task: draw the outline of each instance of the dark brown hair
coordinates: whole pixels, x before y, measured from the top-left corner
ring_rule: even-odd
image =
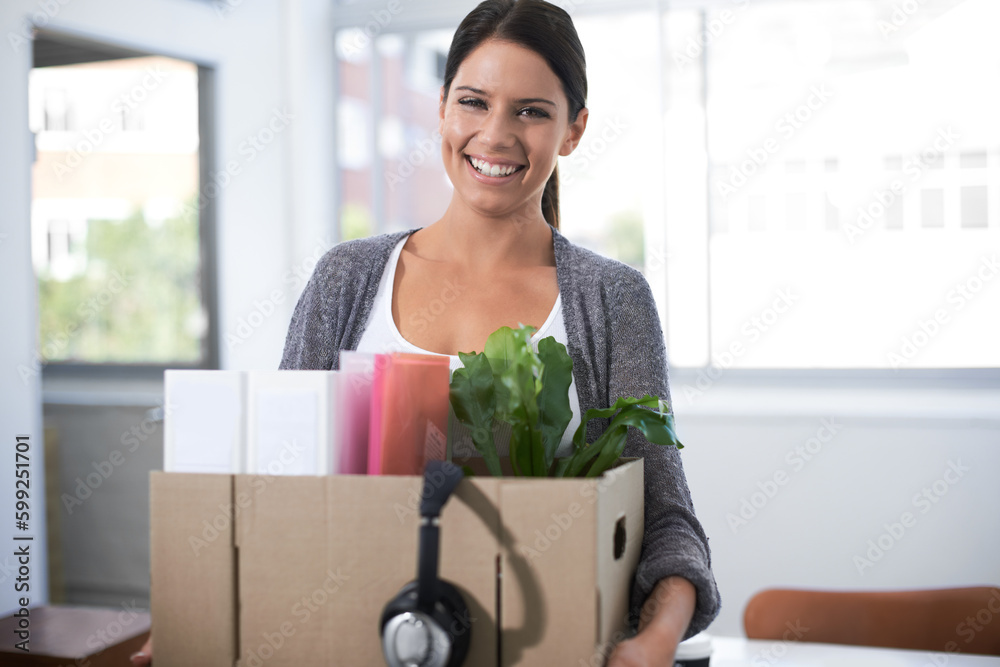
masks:
[[[569,14],[559,7],[542,0],[484,0],[463,19],[456,32],[450,47],[445,67],[444,90],[446,99],[459,66],[472,51],[489,39],[504,40],[524,47],[542,56],[560,80],[569,103],[569,122],[575,122],[581,110],[586,106],[587,86],[585,53]],[[542,199],[542,211],[546,221],[558,230],[559,223],[559,197],[558,168],[556,168],[546,183]]]

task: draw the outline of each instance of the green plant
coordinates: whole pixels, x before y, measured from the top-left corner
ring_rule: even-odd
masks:
[[[517,329],[503,327],[491,334],[482,353],[458,353],[464,367],[455,370],[450,384],[450,400],[457,419],[470,429],[474,446],[481,454],[490,473],[495,476],[503,475],[493,436],[493,426],[496,420],[511,424],[510,461],[515,475],[569,477],[581,476],[596,477],[613,465],[623,452],[629,427],[638,428],[651,443],[682,448],[674,433],[672,415],[664,402],[657,396],[622,397],[608,408],[587,410],[573,438],[573,453],[568,457],[557,459],[555,455],[564,432],[572,417],[569,401],[569,390],[572,379],[572,361],[563,345],[550,336],[539,341],[537,353],[531,343],[533,327],[523,326]],[[596,441],[586,444],[586,424],[594,418],[611,419],[610,424]]]

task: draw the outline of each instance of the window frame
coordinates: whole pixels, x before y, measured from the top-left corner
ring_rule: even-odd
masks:
[[[197,363],[137,363],[58,361],[40,361],[42,380],[83,380],[95,378],[129,380],[161,380],[166,369],[220,369],[220,337],[218,303],[217,244],[217,202],[210,196],[198,209],[199,265],[200,298],[207,315],[206,330],[201,347],[201,361]],[[199,173],[198,178],[199,192],[205,192],[215,167],[215,140],[216,76],[214,68],[198,59],[175,53],[149,50],[123,45],[111,40],[59,30],[38,29],[33,40],[32,68],[39,66],[54,66],[125,58],[159,56],[174,58],[194,64],[197,68],[198,84]],[[67,50],[46,58],[40,65],[36,60],[39,52],[37,47],[40,37],[45,43],[54,42]]]

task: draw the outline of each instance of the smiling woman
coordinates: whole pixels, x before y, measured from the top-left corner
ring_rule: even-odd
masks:
[[[341,350],[372,352],[402,351],[448,356],[453,370],[461,365],[457,352],[482,351],[489,334],[503,326],[531,325],[538,329],[531,342],[550,336],[566,346],[574,365],[569,404],[574,414],[561,443],[570,448],[573,434],[588,409],[610,405],[620,397],[654,395],[669,400],[665,344],[651,290],[639,271],[572,244],[560,233],[557,160],[574,152],[585,132],[588,118],[585,53],[567,12],[542,0],[485,0],[461,22],[450,47],[438,103],[443,165],[454,188],[447,208],[424,227],[342,243],[323,256],[298,303],[287,335],[282,369],[337,369]],[[670,663],[679,640],[705,628],[718,612],[720,601],[711,568],[707,538],[694,512],[677,450],[652,444],[632,428],[623,454],[645,459],[645,529],[642,552],[632,591],[632,619],[639,635],[621,644],[608,662],[609,667]],[[596,440],[607,426],[607,420],[593,420],[587,424],[587,441]]]

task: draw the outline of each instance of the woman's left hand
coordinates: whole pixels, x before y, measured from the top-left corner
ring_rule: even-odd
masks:
[[[606,667],[663,667],[673,665],[676,650],[693,616],[696,600],[696,591],[692,583],[682,577],[672,576],[658,582],[642,609],[638,633],[634,638],[623,641],[614,650],[606,663]]]
[[[662,640],[653,641],[651,637],[645,636],[641,633],[635,637],[621,642],[615,649],[606,663],[606,667],[662,667],[673,665],[674,657],[676,650],[676,643]]]

